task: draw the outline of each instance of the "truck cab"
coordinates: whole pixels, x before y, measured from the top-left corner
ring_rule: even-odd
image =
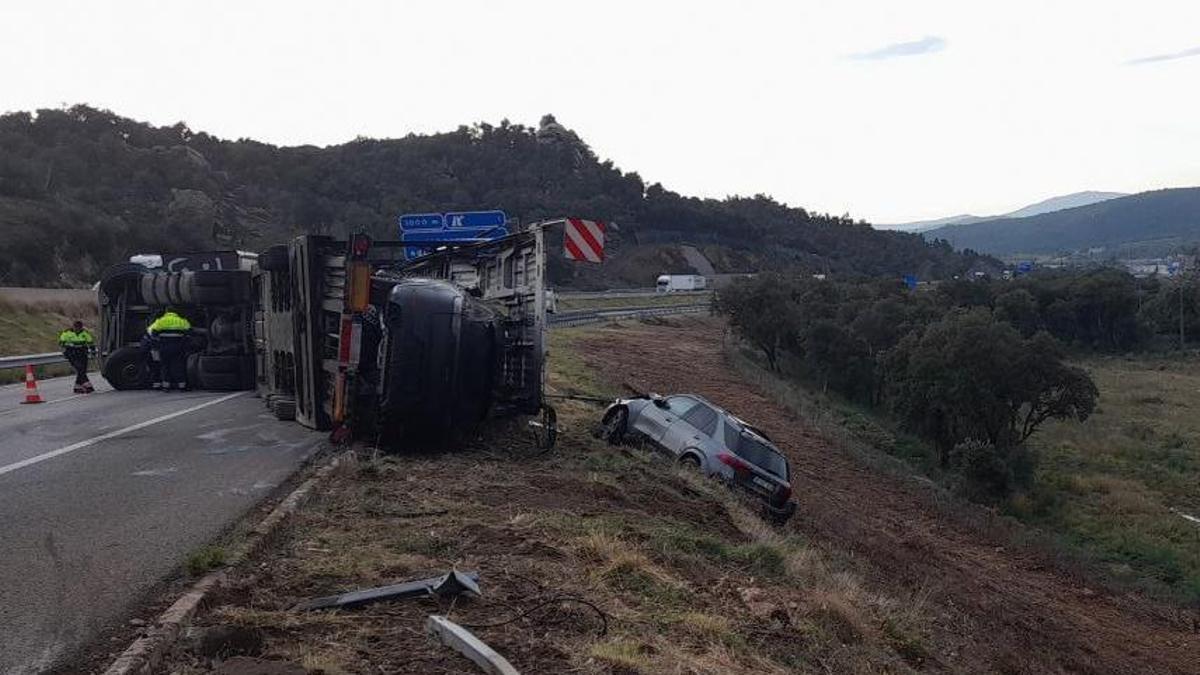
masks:
[[[256,255],[236,251],[212,251],[174,254],[139,254],[107,270],[96,287],[100,325],[98,347],[102,376],[118,390],[148,388],[154,376],[155,362],[152,346],[145,339],[147,326],[169,307],[174,308],[193,325],[189,342],[188,378],[190,387],[217,390],[252,389],[254,380],[253,345],[250,335],[250,322],[252,313],[251,272]]]

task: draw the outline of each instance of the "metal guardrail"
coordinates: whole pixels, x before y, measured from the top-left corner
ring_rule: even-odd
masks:
[[[567,327],[620,319],[637,319],[656,316],[665,316],[685,314],[694,314],[708,312],[712,307],[708,304],[697,304],[657,307],[622,308],[590,311],[576,311],[554,315],[547,318],[547,322],[550,327]]]
[[[27,365],[37,366],[61,363],[66,363],[66,358],[59,352],[38,354],[10,356],[0,356],[0,370],[18,368],[23,368]]]
[[[578,310],[549,315],[546,322],[550,327],[582,325],[610,320],[633,319],[655,316],[663,316],[709,312],[710,304],[695,304],[655,307],[638,307],[597,310]],[[66,358],[59,352],[37,354],[10,356],[0,356],[0,370],[19,368],[23,368],[27,365],[39,366],[61,363],[66,363]]]
[[[634,297],[656,293],[656,288],[652,287],[636,288],[613,289],[593,291],[570,291],[566,290],[558,291],[554,291],[559,299],[577,299],[607,297]]]
[[[606,298],[626,298],[660,296],[695,295],[699,296],[712,292],[708,289],[693,291],[673,291],[669,293],[661,293],[655,288],[616,289],[599,291],[556,291],[558,300],[576,300]]]

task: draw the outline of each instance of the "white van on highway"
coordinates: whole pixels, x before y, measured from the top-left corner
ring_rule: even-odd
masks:
[[[665,274],[658,277],[656,283],[656,291],[660,293],[665,293],[685,291],[701,291],[706,289],[707,285],[707,281],[705,277],[701,275],[691,274]]]

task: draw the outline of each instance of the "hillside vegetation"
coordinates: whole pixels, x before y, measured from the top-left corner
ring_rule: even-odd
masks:
[[[295,232],[340,234],[361,229],[381,237],[394,237],[399,213],[501,208],[523,222],[564,215],[598,218],[619,224],[611,232],[612,262],[597,266],[568,265],[556,255],[549,273],[557,285],[596,286],[611,284],[648,285],[660,271],[685,271],[673,251],[681,241],[703,247],[721,272],[776,268],[860,274],[916,273],[932,279],[961,272],[972,262],[943,243],[927,243],[916,235],[877,232],[865,224],[788,206],[763,195],[716,200],[685,197],[600,159],[579,137],[547,115],[537,129],[504,121],[497,126],[484,123],[446,133],[382,140],[363,138],[333,147],[278,147],[246,139],[229,142],[185,126],[156,127],[83,105],[0,116],[0,259],[0,285],[82,285],[95,280],[103,268],[137,251],[172,251],[235,247],[259,250]]]
[[[1094,247],[1106,247],[1106,253],[1119,254],[1121,247],[1134,247],[1154,253],[1164,253],[1179,246],[1200,241],[1200,187],[1146,192],[1079,207],[1021,218],[1003,218],[942,227],[924,233],[929,240],[945,240],[957,248],[970,249],[993,255],[1032,254],[1084,250]]]
[[[949,281],[928,292],[905,292],[894,282],[837,283],[763,275],[716,292],[716,305],[745,344],[757,351],[764,365],[820,408],[829,407],[845,429],[872,447],[900,458],[968,498],[1045,529],[1076,557],[1095,563],[1105,577],[1145,588],[1186,605],[1200,600],[1200,528],[1181,514],[1196,516],[1200,429],[1190,409],[1200,382],[1191,347],[1200,335],[1196,281],[1183,286],[1136,279],[1118,270],[1104,269],[1074,274],[1033,274],[1011,282]],[[1182,309],[1186,349],[1180,351],[1177,332]]]

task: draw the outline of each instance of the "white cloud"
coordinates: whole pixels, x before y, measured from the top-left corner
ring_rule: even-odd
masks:
[[[1200,47],[1197,47],[1181,51],[1154,55],[1132,59],[1126,62],[1127,65],[1139,65],[1187,58],[1196,56],[1200,56]]]
[[[853,54],[849,58],[857,60],[881,60],[934,53],[944,50],[947,44],[945,39],[935,36],[928,36],[918,40],[890,44],[874,50]]]

